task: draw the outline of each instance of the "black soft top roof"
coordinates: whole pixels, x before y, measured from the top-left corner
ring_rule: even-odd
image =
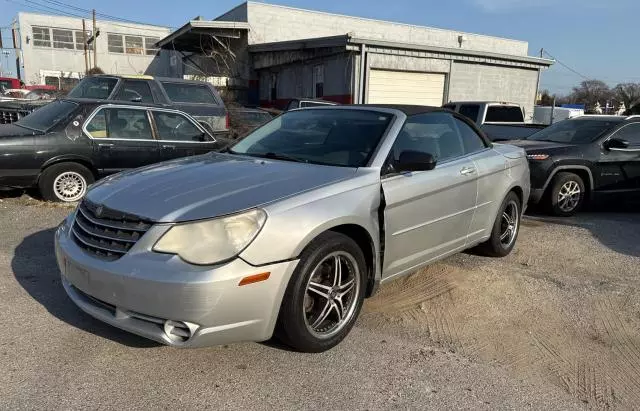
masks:
[[[441,107],[414,105],[388,104],[366,104],[357,106],[361,107],[382,108],[399,110],[409,116],[420,114],[435,112],[449,112],[449,110]]]

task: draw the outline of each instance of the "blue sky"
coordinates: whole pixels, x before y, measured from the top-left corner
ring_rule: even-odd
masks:
[[[637,51],[638,30],[636,26],[640,10],[640,1],[634,0],[396,0],[390,2],[375,0],[271,0],[267,2],[297,7],[401,22],[511,38],[529,41],[529,55],[537,55],[543,46],[553,56],[585,77],[601,79],[612,85],[621,82],[640,82],[640,55]],[[54,2],[43,0],[0,0],[0,27],[9,26],[12,18],[19,11],[37,11],[32,7],[53,7],[75,13],[80,13],[54,4],[65,4],[85,9],[96,8],[98,12],[147,23],[177,27],[191,18],[200,15],[208,19],[213,18],[240,3],[240,0],[190,0],[179,2],[163,0],[127,0],[58,0]],[[566,93],[584,78],[557,64],[542,75],[542,87],[558,93]],[[10,44],[9,31],[3,30],[5,46]],[[0,55],[0,63],[5,66],[5,58]]]

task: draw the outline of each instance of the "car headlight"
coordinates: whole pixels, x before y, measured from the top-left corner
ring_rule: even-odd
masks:
[[[267,216],[263,210],[256,209],[240,214],[203,221],[175,225],[166,232],[154,245],[153,250],[157,252],[179,255],[186,262],[198,265],[210,265],[228,260],[236,256],[241,252],[251,243],[265,223]]]

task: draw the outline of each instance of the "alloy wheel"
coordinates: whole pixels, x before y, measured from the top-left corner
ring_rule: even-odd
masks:
[[[517,203],[513,200],[508,202],[503,211],[501,221],[500,242],[505,249],[511,246],[514,241],[515,241],[518,230],[519,220],[519,212]]]
[[[69,171],[62,173],[56,177],[53,183],[54,195],[60,200],[66,202],[72,202],[80,200],[86,192],[87,188],[87,184],[85,178],[77,172]]]
[[[580,201],[582,192],[580,186],[576,181],[570,180],[563,184],[558,193],[557,203],[560,210],[564,212],[572,212],[578,205]]]
[[[343,251],[337,251],[326,256],[313,270],[306,287],[304,301],[304,318],[307,328],[311,334],[318,338],[326,339],[336,335],[352,318],[355,312],[357,304],[357,298],[361,286],[359,269],[355,259],[351,254]]]

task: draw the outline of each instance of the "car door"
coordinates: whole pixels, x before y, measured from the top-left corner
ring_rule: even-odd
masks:
[[[96,111],[87,121],[85,125],[85,131],[92,140],[94,161],[101,173],[106,175],[128,169],[135,168],[154,163],[159,161],[159,149],[158,142],[154,139],[149,116],[145,108],[118,106],[103,106]]]
[[[473,159],[466,155],[462,139],[456,127],[453,115],[448,113],[428,113],[409,117],[396,139],[388,159],[390,166],[382,177],[382,185],[385,203],[384,220],[385,237],[384,272],[387,277],[406,273],[427,262],[455,251],[464,249],[476,204],[477,190],[477,171]],[[393,163],[398,161],[400,154],[404,151],[419,151],[432,154],[438,162],[434,170],[399,174],[393,172]]]
[[[164,110],[151,110],[160,148],[160,156],[163,161],[175,158],[204,154],[218,148],[216,140],[185,115],[179,112]]]
[[[631,123],[623,126],[611,135],[607,140],[612,138],[628,142],[628,148],[621,148],[607,147],[606,141],[603,146],[596,172],[597,190],[604,192],[630,192],[640,190],[640,123]]]
[[[508,169],[507,159],[502,155],[491,149],[490,145],[467,121],[456,117],[455,122],[462,139],[466,156],[474,162],[477,173],[477,197],[475,209],[470,227],[466,245],[470,246],[489,236],[494,223],[497,211],[504,197],[504,179]]]

